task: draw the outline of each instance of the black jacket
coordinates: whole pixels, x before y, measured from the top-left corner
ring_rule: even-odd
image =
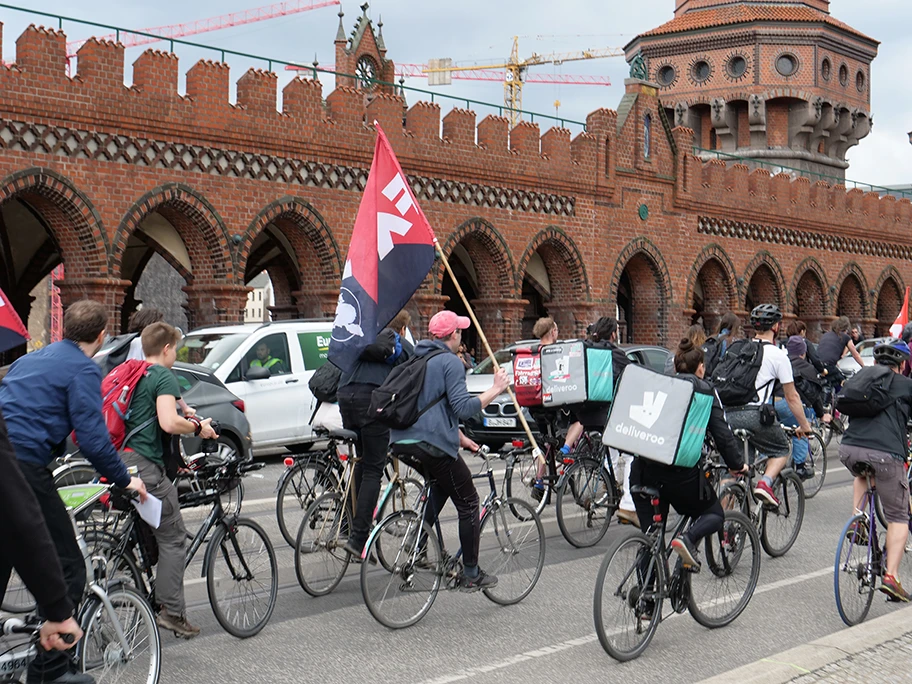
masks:
[[[726,419],[723,407],[710,383],[691,374],[680,374],[676,377],[689,380],[701,391],[712,392],[714,396],[708,427],[708,431],[711,435],[716,448],[729,468],[736,471],[744,466],[743,451],[741,444],[734,435]]]
[[[396,333],[388,328],[384,328],[378,335],[374,343],[365,348],[350,372],[343,372],[339,385],[340,388],[350,385],[357,384],[372,385],[378,387],[382,385],[393,368],[407,360],[414,355],[414,346],[400,336],[401,351],[398,357],[392,362],[386,361],[395,353]]]
[[[817,417],[822,418],[824,414],[823,400],[824,392],[823,383],[819,380],[817,371],[810,361],[799,357],[790,359],[792,366],[796,389],[799,394],[804,405],[812,407]]]
[[[19,468],[7,434],[6,424],[0,415],[0,521],[0,566],[15,568],[29,590],[35,597],[42,612],[49,620],[60,622],[73,615],[73,606],[69,599],[61,565],[37,500],[31,488]],[[0,590],[0,597],[5,590],[4,585]]]
[[[806,357],[818,374],[824,372],[825,368],[824,364],[820,361],[816,344],[808,340],[805,340],[807,347]]]

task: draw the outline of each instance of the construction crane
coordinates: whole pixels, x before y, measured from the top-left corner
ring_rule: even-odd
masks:
[[[514,36],[510,59],[503,64],[468,66],[451,66],[451,60],[434,60],[431,66],[425,70],[429,77],[429,85],[449,85],[448,81],[456,71],[461,72],[503,70],[504,96],[504,105],[509,114],[511,127],[516,125],[521,119],[523,84],[527,82],[538,82],[543,76],[529,77],[525,74],[530,66],[548,64],[560,65],[566,62],[624,56],[623,48],[608,48],[541,55],[534,53],[526,59],[519,59],[518,37]],[[568,82],[559,80],[561,76],[555,76],[553,82]]]
[[[270,5],[180,24],[140,29],[139,33],[152,34],[159,37],[124,32],[103,36],[99,39],[118,40],[126,47],[134,47],[172,38],[179,38],[258,22],[317,9],[341,4],[341,0],[298,0],[294,1],[275,3]],[[85,40],[67,42],[67,59],[74,57]]]

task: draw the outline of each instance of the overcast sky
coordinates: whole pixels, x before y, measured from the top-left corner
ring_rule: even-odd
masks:
[[[373,0],[369,13],[375,22],[382,16],[388,57],[400,63],[424,63],[434,57],[449,57],[458,62],[502,60],[508,57],[514,34],[520,36],[520,55],[623,45],[640,33],[673,18],[674,0],[458,0]],[[907,78],[912,58],[912,42],[908,39],[912,18],[911,0],[831,0],[832,15],[882,42],[872,70],[872,109],[875,129],[849,153],[851,179],[882,185],[912,184],[912,147],[907,136],[912,127],[912,89]],[[323,66],[333,64],[338,7],[328,7],[281,18],[197,36],[190,40],[237,51],[288,61],[310,63],[316,55]],[[142,28],[185,22],[268,4],[268,0],[157,0],[153,2],[130,0],[31,0],[20,4],[32,9],[129,28]],[[524,90],[524,109],[554,115],[554,100],[561,100],[560,116],[583,122],[588,112],[600,107],[616,108],[623,94],[623,80],[629,70],[622,57],[536,67],[537,73],[593,74],[610,76],[611,87],[528,84]],[[0,8],[0,19],[3,23],[3,60],[15,59],[15,40],[30,22],[56,26],[56,22]],[[504,100],[501,84],[455,80],[454,85],[434,91],[497,104]],[[218,55],[179,46],[183,92],[183,72],[202,56],[218,59]],[[250,66],[266,67],[264,63],[242,58],[229,58],[234,81]],[[83,38],[103,32],[65,22],[68,39]],[[360,13],[358,2],[344,1],[346,34]],[[427,88],[426,80],[412,79],[406,85]],[[142,49],[128,50],[127,61],[131,64]],[[324,76],[324,97],[332,88],[332,79]],[[492,111],[475,105],[479,120]],[[280,88],[292,77],[287,73],[280,73]],[[409,104],[424,98],[409,92]],[[452,106],[441,100],[444,114]]]

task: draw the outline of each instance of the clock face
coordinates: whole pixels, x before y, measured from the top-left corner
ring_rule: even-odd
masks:
[[[360,82],[360,87],[364,90],[371,90],[377,85],[373,82],[377,79],[377,69],[376,64],[372,58],[368,56],[363,56],[357,61],[356,72]]]

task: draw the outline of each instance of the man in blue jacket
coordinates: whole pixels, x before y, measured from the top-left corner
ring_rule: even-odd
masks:
[[[460,446],[478,448],[463,436],[458,423],[478,413],[506,389],[509,383],[506,371],[502,368],[494,376],[493,386],[477,398],[467,391],[464,365],[455,354],[461,343],[461,331],[470,327],[470,319],[443,310],[431,318],[429,325],[430,339],[419,342],[414,349],[417,357],[435,354],[427,362],[424,385],[419,396],[418,408],[425,411],[414,425],[405,430],[390,430],[394,453],[408,454],[419,461],[436,483],[432,493],[434,507],[428,507],[429,523],[439,514],[448,499],[452,499],[458,514],[459,536],[463,553],[464,575],[458,579],[463,589],[484,589],[496,585],[498,579],[481,571],[478,566],[480,525],[478,508],[479,500],[470,469],[458,453]]]
[[[64,317],[64,340],[20,358],[13,364],[0,387],[0,406],[20,468],[37,498],[62,565],[72,605],[80,604],[86,585],[85,565],[67,511],[58,494],[48,467],[55,458],[62,455],[68,435],[75,430],[82,452],[99,472],[114,484],[137,491],[143,500],[146,496],[145,486],[139,478],[131,477],[111,441],[101,413],[101,371],[91,358],[104,343],[107,314],[102,304],[86,299],[69,306]],[[70,661],[63,653],[41,653],[28,671],[28,684],[47,682],[84,682],[85,678],[68,671]]]

